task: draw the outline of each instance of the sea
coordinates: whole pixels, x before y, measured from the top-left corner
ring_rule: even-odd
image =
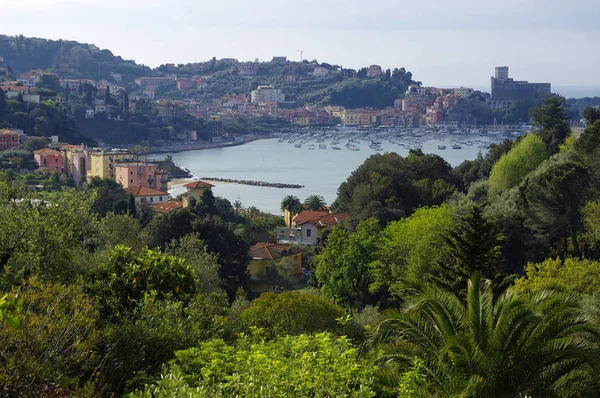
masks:
[[[298,139],[290,143],[288,137],[263,139],[237,146],[190,151],[149,156],[149,159],[162,159],[169,154],[178,166],[187,168],[197,178],[220,178],[304,185],[302,189],[265,187],[228,183],[217,184],[213,189],[214,194],[232,201],[240,200],[245,207],[254,206],[262,211],[274,214],[281,214],[280,205],[282,198],[287,195],[295,195],[302,201],[311,194],[320,194],[329,205],[336,199],[339,186],[368,158],[378,153],[395,152],[402,156],[407,156],[411,148],[420,148],[425,153],[433,153],[442,156],[450,165],[455,166],[467,159],[475,159],[479,152],[486,153],[488,144],[502,139],[486,136],[456,136],[435,134],[430,136],[374,139],[382,144],[373,147],[373,137],[356,139],[351,135],[336,139],[330,138],[322,142],[312,139]],[[169,191],[173,197],[184,192],[185,188],[179,187]],[[347,145],[351,139],[352,151]]]

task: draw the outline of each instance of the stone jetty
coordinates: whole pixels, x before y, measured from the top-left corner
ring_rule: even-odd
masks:
[[[260,181],[242,180],[230,179],[226,178],[206,177],[202,177],[201,180],[210,180],[220,182],[231,183],[235,183],[244,185],[259,186],[263,187],[286,188],[290,188],[295,189],[304,188],[304,185],[295,184],[277,183],[273,183]]]

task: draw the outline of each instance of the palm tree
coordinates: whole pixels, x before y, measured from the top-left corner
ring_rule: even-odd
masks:
[[[423,379],[418,383],[416,396],[437,397],[547,397],[574,396],[573,391],[582,392],[591,381],[591,374],[598,366],[598,350],[592,340],[598,334],[590,318],[580,309],[578,297],[553,291],[545,291],[529,296],[521,296],[511,287],[494,300],[490,282],[477,271],[468,282],[466,303],[453,294],[438,288],[423,288],[400,310],[388,310],[375,333],[375,341],[382,343],[386,351],[379,361],[383,364],[381,382],[397,391],[399,384],[398,373],[414,371],[415,357],[424,364],[419,368]]]
[[[290,226],[292,219],[294,213],[297,213],[301,206],[301,203],[298,197],[294,195],[288,195],[283,198],[281,205],[281,211],[287,211],[289,215],[289,220],[286,220],[286,225]]]
[[[303,204],[305,209],[310,210],[316,211],[321,209],[326,206],[325,198],[323,196],[319,195],[311,195],[306,198],[306,199]]]
[[[236,216],[240,215],[239,214],[243,209],[243,205],[241,201],[239,200],[235,200],[232,204]]]

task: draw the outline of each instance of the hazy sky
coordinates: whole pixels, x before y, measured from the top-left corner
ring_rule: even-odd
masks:
[[[304,50],[304,58],[355,68],[377,63],[385,68],[404,67],[426,85],[453,85],[488,86],[494,66],[509,65],[511,77],[522,80],[550,82],[554,85],[600,85],[600,0],[508,0],[500,1],[478,0],[382,0],[376,1],[354,0],[99,0],[0,0],[0,33],[12,35],[17,34],[54,39],[68,39],[95,44],[125,58],[152,66],[164,63],[183,63],[206,60],[212,57],[232,57],[241,60],[269,60],[277,54],[300,60],[299,50]]]

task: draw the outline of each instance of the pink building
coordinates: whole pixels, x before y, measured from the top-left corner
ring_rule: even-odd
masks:
[[[14,130],[6,129],[0,129],[0,150],[13,149],[18,149],[19,145],[19,132]]]
[[[63,155],[63,163],[65,168],[65,172],[72,178],[75,184],[77,184],[81,181],[85,182],[87,178],[87,173],[90,167],[89,149],[83,144],[81,145],[66,145],[61,148]]]
[[[168,172],[161,170],[159,170],[157,164],[141,162],[128,162],[126,163],[119,163],[115,165],[115,178],[125,189],[133,187],[143,186],[162,191],[167,193],[168,185]]]
[[[47,148],[34,151],[34,158],[39,167],[46,169],[50,171],[55,171],[62,174],[64,172],[62,158],[62,152],[54,150]]]

